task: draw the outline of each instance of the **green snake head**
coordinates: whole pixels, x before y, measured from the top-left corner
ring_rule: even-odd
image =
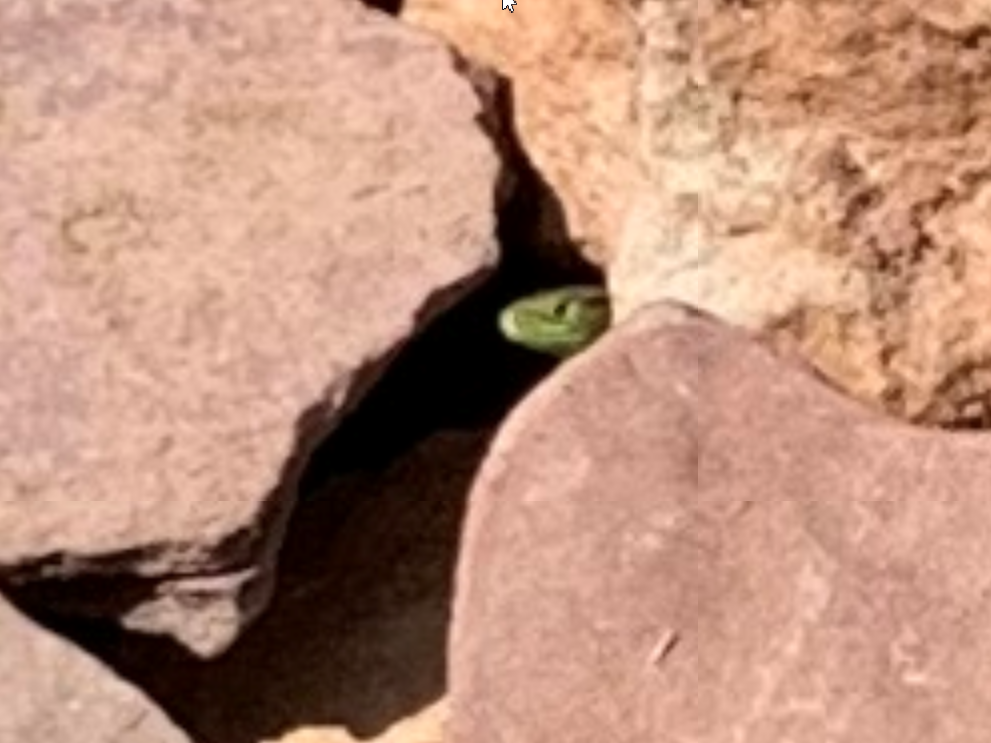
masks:
[[[542,292],[517,300],[503,309],[499,316],[499,326],[502,333],[508,340],[533,350],[563,358],[583,350],[603,334],[610,324],[611,315],[608,294],[603,288],[595,286],[569,286]]]

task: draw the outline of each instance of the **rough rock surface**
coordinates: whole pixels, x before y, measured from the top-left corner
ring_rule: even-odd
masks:
[[[733,322],[767,332],[779,344],[794,347],[837,383],[864,401],[912,421],[957,426],[983,425],[991,421],[986,398],[991,389],[991,229],[987,218],[991,189],[991,92],[987,2],[962,0],[947,7],[904,0],[768,0],[754,4],[707,0],[645,0],[641,10],[643,50],[639,98],[643,155],[651,184],[641,194],[610,277],[620,319],[649,302],[671,297],[701,307]]]
[[[632,8],[636,0],[521,0],[512,12],[494,12],[490,3],[476,0],[406,0],[401,12],[404,19],[439,33],[466,54],[498,69],[512,80],[515,106],[515,122],[524,149],[561,200],[571,233],[592,261],[605,262],[616,253],[620,229],[640,175],[637,158],[635,122],[632,115],[637,37]]]
[[[144,695],[115,676],[112,671],[91,657],[36,625],[0,597],[0,743],[186,743],[190,740]]]
[[[472,494],[459,577],[452,645],[450,743],[573,743],[687,741],[694,743],[865,743],[983,743],[991,726],[991,624],[991,561],[985,548],[991,528],[991,438],[913,427],[854,402],[800,365],[782,360],[744,334],[709,317],[680,315],[669,306],[647,308],[539,389],[511,418],[496,441]]]
[[[440,41],[348,0],[240,0],[219,4],[164,0],[119,2],[13,0],[0,5],[0,426],[0,576],[17,585],[48,578],[34,595],[65,602],[62,609],[118,615],[130,627],[172,635],[199,654],[212,655],[225,649],[267,599],[272,561],[300,462],[405,338],[482,275],[495,259],[493,192],[500,164],[476,120],[482,104]]]

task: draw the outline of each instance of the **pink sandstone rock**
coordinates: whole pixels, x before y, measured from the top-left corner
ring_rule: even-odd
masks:
[[[642,311],[565,367],[521,405],[502,430],[474,487],[459,572],[450,662],[452,709],[450,743],[659,743],[892,743],[983,743],[991,726],[991,555],[986,547],[991,533],[991,438],[911,427],[853,402],[800,365],[776,356],[739,330],[666,304]]]
[[[175,0],[15,2],[0,5],[0,534],[0,577],[10,585],[33,584],[62,610],[111,615],[136,629],[172,635],[202,656],[221,653],[267,601],[274,558],[300,464],[407,338],[483,276],[496,259],[494,196],[500,161],[477,121],[484,105],[440,42],[349,0],[203,3]]]
[[[0,598],[0,743],[187,743],[191,742],[146,696],[115,676],[111,670],[65,641],[40,628],[18,612],[4,600]]]

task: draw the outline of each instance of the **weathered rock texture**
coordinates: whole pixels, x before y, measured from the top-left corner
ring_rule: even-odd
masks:
[[[575,743],[684,741],[694,743],[888,743],[982,743],[991,727],[991,624],[991,560],[985,548],[991,528],[991,437],[916,428],[870,410],[722,323],[662,306],[644,311],[533,394],[502,430],[472,494],[456,602],[451,667],[452,743]]]
[[[498,10],[498,4],[473,0],[408,0],[402,4],[402,18],[441,34],[466,54],[496,68],[513,80],[515,122],[525,151],[561,200],[571,233],[590,259],[604,263],[617,252],[619,231],[640,177],[637,160],[636,133],[632,107],[637,40],[633,11],[634,0],[521,0],[512,13]]]
[[[49,578],[40,590],[72,610],[118,615],[130,627],[172,635],[201,655],[220,653],[263,605],[271,583],[271,564],[300,463],[403,340],[480,276],[495,259],[493,195],[499,163],[476,121],[482,104],[440,42],[348,0],[240,0],[219,4],[165,0],[119,2],[14,0],[0,5],[0,529],[0,575],[11,585]]]
[[[107,668],[81,651],[37,626],[0,598],[0,743],[186,743],[190,740],[177,728],[141,693],[118,678]]]
[[[747,327],[764,330],[782,344],[796,347],[832,379],[863,400],[913,421],[959,426],[991,423],[986,397],[991,388],[991,230],[991,85],[987,2],[962,0],[947,6],[903,0],[767,0],[753,4],[709,0],[645,0],[640,14],[644,40],[639,99],[643,155],[652,185],[643,192],[611,275],[620,319],[647,302],[667,297],[684,300]]]

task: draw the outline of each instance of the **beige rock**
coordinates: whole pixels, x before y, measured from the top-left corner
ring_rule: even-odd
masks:
[[[620,227],[639,177],[632,104],[637,43],[632,8],[635,0],[520,0],[512,13],[498,10],[498,3],[473,0],[409,0],[403,3],[402,18],[441,34],[464,53],[498,69],[513,81],[515,122],[524,149],[561,200],[574,239],[587,242],[583,249],[589,258],[603,263],[616,252]]]
[[[0,739],[0,743],[154,743],[190,743],[189,739],[143,694],[117,677],[111,670],[65,641],[40,628],[0,598]]]
[[[495,443],[472,492],[458,581],[451,654],[451,734],[448,743],[573,743],[687,741],[694,743],[983,743],[991,726],[991,625],[991,562],[986,547],[991,527],[991,439],[983,435],[926,430],[880,415],[828,386],[802,366],[777,358],[737,329],[665,306],[646,308],[538,389],[510,418]]]
[[[651,184],[641,192],[609,276],[620,320],[647,303],[668,297],[685,301],[741,325],[766,332],[780,344],[796,348],[834,381],[866,402],[912,421],[958,426],[988,423],[986,396],[991,389],[991,253],[987,213],[991,190],[991,94],[982,26],[988,16],[987,2],[956,2],[949,6],[892,0],[881,1],[718,3],[708,0],[647,0],[642,6],[643,51],[639,100],[643,153]]]
[[[476,120],[483,105],[439,41],[347,0],[247,0],[205,5],[175,0],[121,3],[13,0],[0,5],[0,392],[0,575],[11,584],[56,577],[39,589],[62,610],[114,615],[133,628],[172,635],[201,655],[219,654],[263,606],[271,586],[271,567],[300,463],[404,340],[480,278],[496,259],[493,197],[500,163]],[[63,581],[85,576],[74,591]]]

